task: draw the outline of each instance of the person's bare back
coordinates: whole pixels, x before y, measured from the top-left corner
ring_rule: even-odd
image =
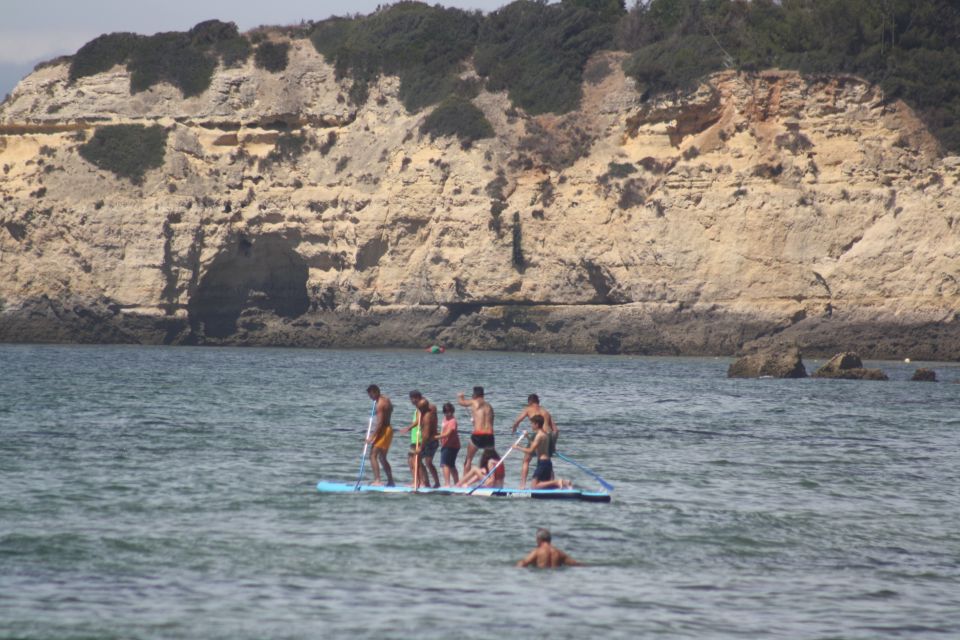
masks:
[[[558,568],[564,566],[582,566],[582,564],[571,557],[551,544],[551,535],[549,531],[545,529],[538,529],[537,534],[537,542],[538,546],[533,550],[523,559],[517,562],[516,567],[523,567],[534,566],[538,568]]]

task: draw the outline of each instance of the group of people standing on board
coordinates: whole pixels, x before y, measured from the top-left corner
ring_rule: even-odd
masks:
[[[470,408],[474,428],[468,440],[462,474],[457,471],[456,462],[461,446],[454,406],[449,402],[442,405],[443,420],[439,418],[437,407],[417,390],[409,392],[410,403],[416,408],[410,425],[397,430],[398,435],[411,435],[407,459],[414,487],[440,487],[440,478],[433,461],[438,451],[445,487],[479,485],[502,488],[506,474],[501,456],[495,448],[494,409],[486,400],[483,387],[477,386],[468,400],[462,392],[457,395],[457,405]],[[532,430],[527,446],[519,446],[520,439],[510,447],[525,454],[521,470],[520,488],[525,489],[531,460],[537,458],[530,489],[550,489],[571,487],[572,482],[554,477],[552,461],[559,431],[549,411],[542,407],[536,394],[532,394],[511,427],[514,434],[524,420],[529,420]],[[384,484],[381,474],[382,468],[388,487],[395,484],[392,467],[386,458],[395,433],[392,424],[394,406],[390,399],[382,393],[377,385],[367,387],[368,396],[375,403],[373,416],[375,428],[371,428],[367,441],[371,448],[370,463],[374,485]],[[478,451],[482,452],[478,467],[472,464]]]

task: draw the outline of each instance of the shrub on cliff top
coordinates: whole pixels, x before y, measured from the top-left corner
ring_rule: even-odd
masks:
[[[451,96],[443,101],[426,118],[420,128],[421,133],[429,134],[432,139],[443,136],[457,136],[464,147],[468,147],[476,140],[493,137],[494,130],[482,111],[468,100],[457,96]]]
[[[162,166],[166,149],[167,130],[158,125],[148,127],[136,124],[99,126],[90,140],[77,149],[81,157],[102,169],[111,171],[119,177],[129,179],[135,184],[141,184],[145,173],[150,169]]]
[[[250,52],[249,44],[239,33],[235,24],[211,20],[200,23],[188,32],[167,32],[146,36],[129,33],[104,34],[86,44],[72,57],[69,78],[73,80],[105,71],[118,64],[125,64],[131,75],[131,93],[146,90],[162,80],[179,88],[185,97],[197,95],[206,90],[219,60],[227,66],[234,66],[246,60]]]
[[[479,74],[488,78],[488,87],[492,90],[507,90],[512,101],[532,114],[551,112],[563,113],[579,107],[584,68],[589,57],[598,50],[611,47],[616,22],[623,11],[623,3],[616,0],[567,0],[554,4],[525,0],[518,0],[488,15],[482,23],[474,62]]]
[[[275,73],[285,70],[288,66],[290,45],[289,42],[279,42],[265,41],[257,46],[254,59],[255,65],[259,68]]]
[[[185,97],[199,95],[209,87],[218,60],[205,50],[190,46],[187,34],[174,32],[157,34],[143,39],[130,55],[127,66],[131,73],[130,86],[133,93],[144,91],[163,80],[179,88]]]
[[[72,58],[69,73],[69,77],[71,81],[84,77],[107,71],[118,64],[125,64],[142,37],[133,33],[119,32],[99,36],[83,45]]]
[[[219,41],[213,46],[219,57],[222,64],[225,68],[233,68],[241,66],[248,60],[253,50],[252,46],[249,40],[241,35],[235,38],[231,38]]]
[[[474,48],[480,15],[458,9],[431,6],[418,2],[402,2],[383,8],[368,16],[347,19],[336,18],[319,23],[310,37],[314,47],[334,65],[340,78],[350,73],[354,83],[350,99],[359,104],[366,100],[369,83],[382,73],[399,76],[401,81],[400,97],[407,109],[412,112],[440,101],[450,93],[456,81],[456,73]]]

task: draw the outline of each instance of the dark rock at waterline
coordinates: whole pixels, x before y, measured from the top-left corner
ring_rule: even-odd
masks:
[[[858,369],[862,369],[863,365],[862,361],[858,354],[853,352],[842,352],[834,356],[824,365],[817,372],[835,372],[843,370]]]
[[[912,381],[935,382],[937,381],[936,374],[934,370],[923,368],[918,368],[913,375],[911,379]]]
[[[796,347],[779,351],[766,351],[741,357],[729,366],[727,374],[727,378],[756,378],[763,377],[786,378],[806,378],[807,374],[800,352]]]
[[[869,369],[863,368],[862,360],[855,352],[843,352],[834,356],[811,376],[817,378],[825,378],[855,380],[889,380],[886,375],[881,369]]]

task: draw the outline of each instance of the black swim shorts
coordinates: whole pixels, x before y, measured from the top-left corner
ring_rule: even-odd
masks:
[[[479,449],[487,449],[494,448],[494,435],[490,434],[479,434],[473,433],[470,438],[471,442]]]
[[[545,482],[551,480],[553,477],[553,472],[552,461],[548,459],[539,459],[533,475],[534,480]]]

